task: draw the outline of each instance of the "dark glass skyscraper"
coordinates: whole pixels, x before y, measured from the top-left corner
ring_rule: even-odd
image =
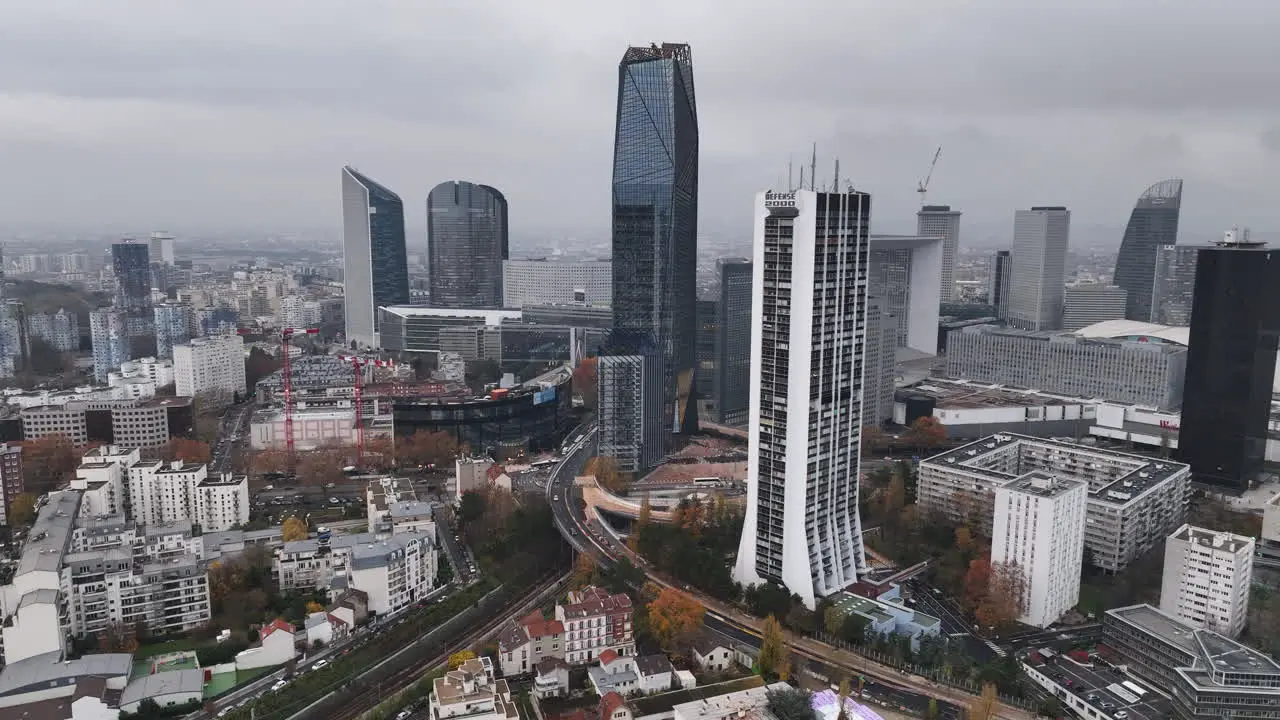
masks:
[[[342,171],[345,340],[369,347],[378,347],[377,326],[377,307],[409,304],[409,289],[403,203],[397,194],[348,166]]]
[[[721,258],[718,262],[720,288],[718,340],[716,348],[717,384],[714,393],[719,423],[731,425],[744,425],[748,422],[750,393],[751,316],[753,293],[753,265],[748,258]]]
[[[503,301],[502,277],[503,271],[502,261],[509,258],[508,206],[504,195],[493,187],[465,182],[452,181],[439,184],[430,193],[427,201],[430,302],[433,307],[448,308],[501,308]]]
[[[1114,284],[1127,292],[1125,318],[1149,323],[1152,319],[1152,293],[1158,247],[1176,243],[1183,182],[1179,179],[1169,179],[1152,185],[1141,195],[1133,209],[1120,246],[1114,273]]]
[[[644,354],[662,365],[663,416],[660,420],[665,433],[695,431],[698,417],[693,407],[695,362],[698,164],[698,127],[690,48],[683,43],[628,48],[619,65],[612,203],[612,236],[614,337],[612,350],[616,354]]]
[[[148,244],[127,240],[122,242],[112,244],[111,248],[113,272],[116,283],[114,302],[116,308],[123,311],[131,318],[149,318],[151,314],[151,274]]]
[[[1270,250],[1231,233],[1221,246],[1200,249],[1196,272],[1178,450],[1181,460],[1190,464],[1194,481],[1237,491],[1245,490],[1262,469],[1267,439],[1270,404],[1280,330],[1280,250]]]

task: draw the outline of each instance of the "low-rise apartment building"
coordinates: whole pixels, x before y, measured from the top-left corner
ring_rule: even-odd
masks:
[[[594,661],[606,650],[614,650],[618,655],[635,655],[635,642],[632,621],[633,608],[631,598],[624,594],[611,594],[602,588],[590,586],[569,593],[566,604],[556,605],[555,618],[563,623],[566,635],[566,661],[572,664],[582,664]]]
[[[194,489],[195,513],[192,520],[199,524],[203,532],[219,532],[248,524],[250,517],[250,503],[247,476],[233,476],[227,472],[216,477],[207,477],[196,484]]]
[[[519,715],[506,680],[494,678],[494,671],[491,661],[487,656],[468,660],[457,668],[434,680],[429,702],[429,717],[433,720],[449,720],[455,718],[469,720],[519,720]]]
[[[281,591],[325,591],[333,597],[348,589],[360,590],[368,596],[368,611],[379,614],[395,612],[417,601],[434,589],[438,565],[438,553],[434,535],[410,532],[384,537],[368,534],[334,536],[323,528],[318,537],[285,543],[275,553],[274,568]]]

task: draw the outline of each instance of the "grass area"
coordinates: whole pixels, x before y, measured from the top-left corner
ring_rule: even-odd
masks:
[[[204,687],[203,696],[206,700],[214,698],[229,691],[234,688],[248,683],[262,676],[270,673],[278,669],[277,667],[263,667],[229,673],[224,673],[213,675],[210,681]]]

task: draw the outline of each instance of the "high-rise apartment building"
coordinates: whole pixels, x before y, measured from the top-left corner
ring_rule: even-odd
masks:
[[[1049,472],[1035,471],[997,488],[995,492],[991,560],[993,566],[1003,566],[1002,571],[1019,573],[1022,581],[1013,589],[1021,591],[1019,622],[1043,628],[1056,622],[1079,602],[1082,557],[1084,549],[1088,484],[1079,480],[1058,477]]]
[[[1042,206],[1016,212],[1011,258],[1008,322],[1013,327],[1029,330],[1053,330],[1061,328],[1064,300],[1065,263],[1069,239],[1070,211],[1061,206]]]
[[[989,304],[996,309],[996,317],[1003,320],[1007,318],[1010,286],[1009,287],[1012,264],[1010,250],[996,251],[991,261],[991,272],[989,280]]]
[[[1115,286],[1099,284],[1080,284],[1066,286],[1064,293],[1064,312],[1062,329],[1068,331],[1077,330],[1099,322],[1124,318],[1127,294],[1125,290]]]
[[[755,204],[753,255],[754,276],[747,509],[734,577],[743,584],[778,581],[813,609],[818,598],[848,587],[866,567],[858,508],[858,488],[867,287],[866,270],[869,254],[870,195],[860,192],[828,193],[803,191],[758,193]]]
[[[151,233],[149,241],[150,262],[168,266],[174,265],[175,261],[174,243],[175,237],[168,232],[159,231]]]
[[[38,313],[30,314],[27,319],[30,337],[41,339],[53,349],[59,352],[74,352],[80,349],[80,329],[78,318],[75,313],[69,313],[60,308],[57,312],[51,315],[46,313]]]
[[[470,309],[497,308],[503,307],[503,262],[509,257],[508,205],[504,195],[494,187],[467,182],[451,181],[439,184],[429,192],[427,203],[429,280],[430,300],[432,307]]]
[[[236,393],[243,397],[246,393],[245,354],[243,338],[238,335],[222,335],[200,338],[194,338],[183,344],[174,346],[173,353],[176,395],[193,397],[203,392]]]
[[[720,314],[716,349],[718,374],[714,391],[714,400],[719,422],[728,425],[746,425],[749,415],[751,337],[751,313],[753,297],[753,268],[750,260],[743,258],[722,258],[717,262],[720,290],[718,308]]]
[[[1113,282],[1128,293],[1125,318],[1145,322],[1152,321],[1152,290],[1158,247],[1176,243],[1183,182],[1179,179],[1168,179],[1155,184],[1145,190],[1133,208],[1118,252]]]
[[[940,291],[940,302],[951,302],[957,296],[954,280],[954,267],[958,256],[959,236],[959,229],[961,213],[946,205],[924,205],[917,214],[917,235],[942,237],[942,261]]]
[[[661,385],[662,379],[650,356],[634,355],[599,356],[597,363],[599,434],[599,455],[615,458],[622,472],[640,473],[656,465],[663,455],[662,440],[664,429],[655,421],[660,419]]]
[[[156,356],[160,358],[173,358],[173,346],[185,343],[191,339],[191,329],[195,323],[192,309],[190,305],[179,303],[162,303],[154,306],[154,321],[156,337]]]
[[[532,305],[550,305],[580,302],[596,306],[609,306],[612,301],[612,263],[608,260],[585,260],[581,261],[533,259],[504,260],[502,271],[503,307],[517,309]],[[577,292],[582,293],[579,301]]]
[[[895,385],[896,357],[898,330],[897,319],[886,311],[887,305],[883,297],[868,296],[867,298],[863,403],[862,408],[864,425],[875,425],[892,419]]]
[[[1280,330],[1280,251],[1265,248],[1263,243],[1250,241],[1247,231],[1231,231],[1218,246],[1200,249],[1197,265],[1178,451],[1182,460],[1190,464],[1196,481],[1236,491],[1247,489],[1262,469],[1267,441],[1272,389]]]
[[[115,308],[124,311],[130,318],[151,319],[151,279],[149,245],[131,240],[125,240],[111,245],[112,266],[116,284],[115,299]]]
[[[398,195],[347,165],[342,173],[345,340],[366,347],[379,347],[378,330],[378,307],[409,304],[409,288],[403,203]]]
[[[126,330],[127,320],[124,312],[115,308],[99,308],[90,312],[90,329],[95,379],[102,383],[107,382],[108,374],[129,359],[129,344]]]
[[[1192,312],[1198,253],[1203,246],[1183,245],[1164,245],[1157,249],[1151,304],[1151,322],[1169,326],[1189,326]]]
[[[695,358],[698,179],[699,137],[690,47],[680,43],[628,48],[619,65],[612,195],[612,248],[614,329],[608,354],[646,355],[646,363],[657,363],[662,375],[660,417],[645,425],[663,428],[658,445],[665,454],[672,434],[695,431],[698,417],[693,407]]]
[[[9,525],[8,513],[10,505],[17,496],[25,491],[24,482],[22,452],[21,446],[7,443],[0,443],[0,524]]]
[[[1159,610],[1190,625],[1234,638],[1239,636],[1247,620],[1255,543],[1254,538],[1184,524],[1166,539]]]

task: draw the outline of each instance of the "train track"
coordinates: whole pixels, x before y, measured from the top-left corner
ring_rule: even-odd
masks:
[[[552,578],[506,607],[494,610],[493,619],[466,635],[453,641],[442,641],[443,647],[441,651],[395,672],[355,695],[340,696],[333,698],[341,702],[341,707],[325,711],[323,699],[291,716],[288,720],[305,720],[311,717],[339,720],[352,720],[375,708],[392,696],[411,686],[433,669],[446,663],[450,654],[460,649],[476,645],[496,635],[512,616],[519,616],[541,605],[546,596],[566,583],[570,577],[568,573]]]

